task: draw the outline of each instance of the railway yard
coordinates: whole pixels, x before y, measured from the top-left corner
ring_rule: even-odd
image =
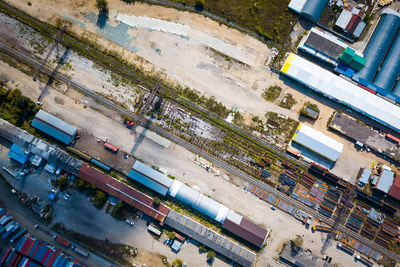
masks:
[[[191,266],[283,266],[297,264],[321,266],[395,266],[400,260],[399,217],[400,201],[399,150],[400,138],[394,126],[399,121],[394,115],[392,124],[374,116],[350,103],[313,88],[315,80],[297,78],[299,56],[289,53],[278,75],[265,64],[277,50],[243,33],[196,14],[144,3],[127,4],[122,1],[110,0],[108,17],[102,27],[93,4],[86,11],[84,2],[73,1],[60,11],[51,3],[47,14],[40,14],[46,4],[40,0],[32,6],[18,0],[13,3],[0,2],[0,70],[1,89],[8,93],[17,90],[41,110],[19,128],[6,122],[8,117],[0,114],[1,172],[5,182],[18,191],[38,195],[55,208],[53,223],[44,223],[53,232],[59,216],[64,216],[74,231],[97,237],[88,225],[99,228],[101,238],[137,248],[139,253],[128,260],[127,266],[175,264],[178,257]],[[73,220],[76,213],[62,210],[71,208],[46,196],[52,187],[55,195],[68,201],[72,191],[75,210],[81,201],[88,201],[82,209],[105,223],[116,227],[125,220],[126,224],[111,238],[112,232],[88,219]],[[367,91],[386,103],[397,114],[396,98],[390,94],[385,98],[371,89],[378,86],[359,79],[358,90]],[[135,219],[115,219],[116,204],[124,206]],[[43,173],[55,169],[36,186],[33,179],[42,168],[38,158],[44,161]],[[265,95],[264,88],[281,88],[273,100]],[[303,115],[306,105],[319,114],[314,119]],[[300,252],[293,256],[296,238],[302,239]],[[110,265],[99,260],[104,255],[91,249],[99,265]],[[96,200],[102,193],[105,199],[96,210]],[[61,190],[60,179],[68,177],[66,188]],[[299,38],[307,38],[307,31],[297,24],[304,31]],[[26,253],[15,249],[10,256]],[[54,41],[58,33],[61,37],[58,45]],[[302,131],[304,125],[314,132]],[[68,31],[59,30],[64,23]],[[23,242],[31,242],[27,235]],[[140,238],[145,240],[141,249]]]

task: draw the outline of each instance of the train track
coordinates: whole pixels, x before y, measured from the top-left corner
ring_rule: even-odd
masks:
[[[238,176],[244,180],[279,198],[289,204],[310,214],[331,226],[333,225],[334,221],[320,214],[313,209],[297,201],[283,193],[273,188],[254,178],[242,171],[213,156],[193,145],[181,139],[160,127],[150,123],[149,129],[166,138],[184,147],[194,153],[199,155],[223,168],[228,171]],[[84,86],[67,78],[67,77],[55,72],[54,77],[67,84],[73,87],[78,91],[94,99],[100,103],[114,110],[123,115],[129,116],[143,125],[145,124],[147,120],[137,115],[122,108],[111,101],[101,96]],[[339,226],[338,230],[351,237],[369,246],[375,250],[400,262],[400,256],[380,246],[368,239],[342,226]],[[35,67],[39,67],[40,63],[35,60],[0,43],[0,49]],[[50,75],[53,71],[49,69],[43,66],[42,71],[48,75]]]

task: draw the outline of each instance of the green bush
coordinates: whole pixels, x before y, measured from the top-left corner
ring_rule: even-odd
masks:
[[[267,88],[266,88],[263,93],[262,95],[265,100],[272,102],[274,101],[280,96],[282,89],[280,86],[271,86]]]
[[[67,188],[68,184],[68,178],[64,176],[62,177],[58,180],[58,186],[61,191],[63,191]]]
[[[98,208],[102,208],[105,203],[107,199],[107,195],[103,192],[102,191],[97,189],[94,196],[93,200],[93,204]]]
[[[195,9],[199,11],[202,11],[204,8],[204,0],[196,0],[195,3]]]
[[[107,11],[108,9],[108,4],[106,0],[96,0],[96,8],[100,10],[101,11]]]
[[[153,204],[156,205],[160,205],[161,201],[158,197],[154,197],[153,200]]]
[[[216,254],[214,251],[210,250],[209,250],[207,254],[207,258],[212,260],[213,259],[215,258]]]

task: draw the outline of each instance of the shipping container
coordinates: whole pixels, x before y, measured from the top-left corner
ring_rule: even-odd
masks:
[[[21,236],[25,234],[27,231],[24,227],[23,229],[22,229],[11,238],[10,242],[13,243],[18,240]]]
[[[115,146],[110,144],[110,143],[105,142],[104,144],[104,148],[112,152],[117,153],[119,149]]]
[[[111,169],[110,167],[103,163],[93,158],[90,161],[90,162],[103,169],[107,171],[110,171]]]
[[[72,244],[70,242],[59,236],[55,235],[52,237],[56,240],[55,241],[67,247],[68,247]]]

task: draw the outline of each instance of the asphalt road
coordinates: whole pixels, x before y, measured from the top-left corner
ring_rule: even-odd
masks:
[[[308,213],[319,219],[329,225],[333,225],[334,221],[320,214],[313,209],[297,201],[283,193],[269,186],[241,171],[229,165],[223,161],[203,151],[191,144],[175,136],[158,126],[150,124],[149,129],[166,138],[174,142],[218,165],[230,172],[238,176],[244,180],[257,186],[269,193],[272,194],[291,205]],[[93,98],[104,105],[124,115],[128,115],[145,126],[147,120],[139,116],[120,107],[113,102],[99,95],[82,85],[76,82],[70,80],[64,76],[58,73],[54,74],[53,71],[45,67],[44,66],[41,70],[49,75],[53,74],[55,78],[59,79],[67,84],[72,86],[80,92]],[[342,226],[339,226],[338,230],[355,239],[365,244],[384,255],[385,255],[394,259],[398,262],[400,262],[400,256],[380,246],[368,239]],[[33,66],[39,68],[41,64],[27,56],[12,49],[0,43],[0,49],[2,49]]]

